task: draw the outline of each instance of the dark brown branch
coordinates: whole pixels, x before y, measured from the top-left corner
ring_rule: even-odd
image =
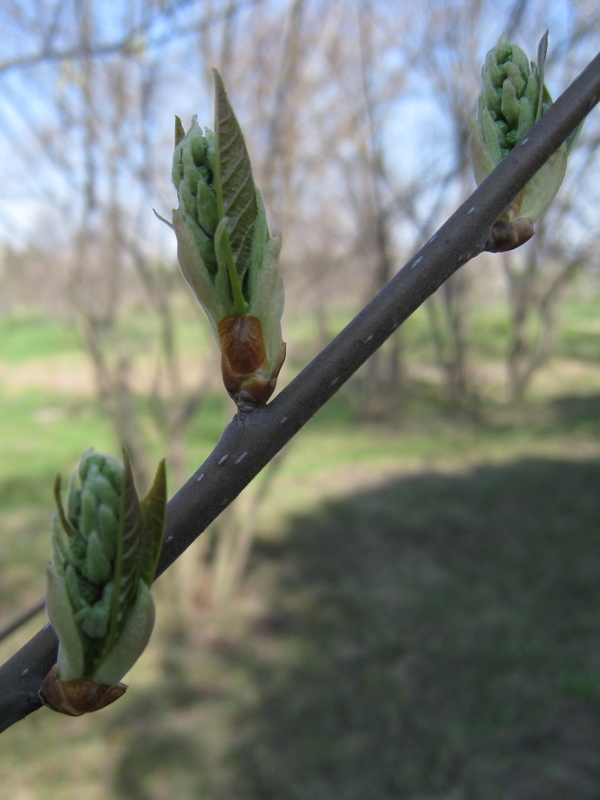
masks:
[[[212,454],[200,468],[169,502],[166,539],[157,574],[166,570],[276,454],[413,312],[461,266],[483,250],[493,224],[504,209],[600,99],[600,58],[599,54],[541,119],[526,139],[503,160],[497,168],[380,293],[363,310],[267,407],[252,413],[239,413],[226,429]],[[40,707],[37,691],[43,678],[55,662],[57,642],[51,627],[47,626],[0,669],[0,732]]]

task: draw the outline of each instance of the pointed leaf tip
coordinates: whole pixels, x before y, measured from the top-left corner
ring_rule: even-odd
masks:
[[[55,478],[53,490],[59,518],[65,532],[71,536],[75,536],[77,532],[69,520],[63,506],[61,494],[62,482],[60,474],[57,474]]]
[[[166,517],[167,492],[165,459],[162,459],[158,466],[155,478],[152,486],[146,497],[141,501],[141,505],[144,533],[140,548],[139,561],[139,576],[149,587],[154,578],[163,542]]]
[[[212,70],[214,86],[215,86],[215,93],[217,93],[224,90],[224,85],[222,77],[218,69],[213,67]]]
[[[538,46],[537,57],[538,87],[538,101],[535,120],[537,121],[542,115],[544,95],[545,65],[548,47],[548,39],[549,33],[547,29],[540,41]]]
[[[175,132],[174,136],[175,142],[175,148],[185,136],[185,130],[182,123],[180,118],[177,116],[175,116]]]

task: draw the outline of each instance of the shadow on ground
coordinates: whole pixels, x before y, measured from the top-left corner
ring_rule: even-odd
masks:
[[[425,474],[401,478],[377,489],[328,503],[316,514],[295,518],[279,541],[262,541],[257,548],[249,584],[267,595],[269,609],[226,646],[194,654],[194,659],[214,659],[214,676],[209,679],[189,664],[181,683],[164,724],[156,724],[156,702],[141,693],[137,715],[119,723],[127,733],[114,781],[115,795],[140,800],[171,796],[225,800],[384,800],[402,798],[424,800],[599,800],[600,784],[600,462],[565,460],[526,460],[505,465],[481,467],[460,475]],[[161,794],[159,775],[167,775],[183,775]]]
[[[555,415],[556,422],[561,423],[570,430],[584,429],[589,431],[595,438],[600,432],[600,394],[582,395],[565,395],[555,399],[549,404]]]

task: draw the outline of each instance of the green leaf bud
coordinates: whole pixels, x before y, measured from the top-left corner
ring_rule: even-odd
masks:
[[[281,247],[281,237],[270,238],[262,196],[254,183],[250,161],[241,129],[229,102],[220,76],[215,70],[215,132],[200,129],[195,116],[186,134],[180,120],[176,118],[172,175],[180,205],[173,213],[173,227],[177,237],[179,262],[184,276],[208,316],[221,350],[223,379],[227,390],[241,409],[248,410],[265,403],[273,392],[285,355],[285,346],[280,332],[284,298],[278,258]]]
[[[127,687],[118,682],[142,652],[149,638],[154,620],[154,608],[149,588],[154,576],[163,540],[166,508],[166,484],[164,462],[160,463],[152,489],[141,502],[138,497],[129,458],[126,452],[124,466],[115,459],[90,451],[83,455],[79,468],[71,478],[65,512],[60,495],[60,480],[55,485],[57,512],[52,521],[52,564],[47,567],[47,610],[59,639],[58,661],[45,680],[40,693],[43,701],[54,709],[74,715],[98,709],[117,699]]]
[[[214,237],[219,220],[216,196],[202,176],[200,176],[197,182],[196,189],[197,192],[196,197],[196,211],[198,216],[202,215],[202,228],[206,233],[208,237]]]
[[[112,546],[106,547],[97,530],[93,530],[88,537],[88,544],[85,565],[82,571],[87,579],[92,583],[99,585],[105,585],[110,578],[112,566],[111,559],[107,553],[115,551]]]
[[[478,118],[469,120],[471,130],[471,155],[476,181],[480,184],[507,154],[524,139],[533,126],[553,103],[544,82],[544,70],[547,47],[547,32],[539,44],[537,62],[530,62],[521,48],[507,41],[506,35],[502,36],[496,46],[487,53],[482,71],[483,87],[478,103]],[[495,224],[486,249],[495,252],[514,248],[528,240],[534,233],[533,225],[549,207],[558,191],[565,174],[567,158],[575,139],[575,134],[552,155]]]
[[[110,622],[113,598],[113,592],[114,586],[111,584],[106,584],[103,588],[101,595],[94,603],[90,604],[84,603],[81,609],[74,615],[79,628],[84,635],[93,640],[103,640],[107,635]]]

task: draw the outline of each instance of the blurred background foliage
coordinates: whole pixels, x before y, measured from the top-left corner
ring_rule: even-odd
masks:
[[[600,598],[597,578],[600,531],[600,391],[598,114],[585,124],[559,195],[531,242],[513,254],[477,257],[429,300],[157,584],[159,622],[149,651],[130,675],[131,690],[118,704],[89,719],[69,720],[42,710],[3,735],[3,785],[10,798],[303,798],[583,798],[600,797]],[[176,197],[169,180],[174,116],[212,126],[211,66],[219,67],[244,131],[273,232],[283,232],[288,360],[279,383],[293,376],[408,259],[474,187],[468,160],[468,117],[475,114],[482,57],[504,31],[533,56],[543,30],[551,31],[546,81],[555,98],[597,52],[600,11],[592,1],[538,0],[401,3],[382,0],[118,0],[9,0],[0,7],[0,146],[2,150],[0,204],[0,623],[8,622],[43,596],[54,473],[67,474],[88,445],[110,452],[129,446],[143,487],[155,458],[167,454],[172,492],[211,450],[235,408],[220,388],[219,360],[206,324],[178,273],[172,233],[151,212],[169,216]],[[40,626],[40,616],[0,644],[5,659]]]

